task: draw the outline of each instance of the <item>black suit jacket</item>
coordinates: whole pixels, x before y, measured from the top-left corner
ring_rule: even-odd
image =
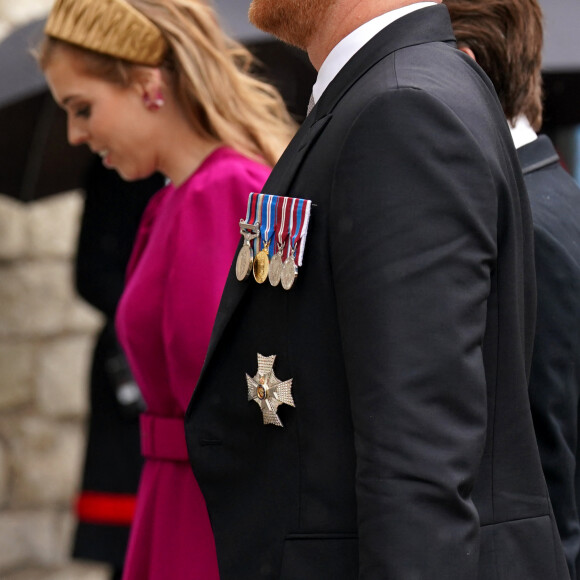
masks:
[[[424,8],[396,21],[358,52],[331,83],[274,170],[264,189],[266,193],[311,199],[314,204],[303,265],[293,290],[237,280],[231,271],[216,320],[206,362],[186,416],[186,433],[191,463],[206,500],[213,527],[222,580],[464,579],[561,580],[567,573],[542,474],[528,401],[527,372],[531,356],[535,302],[531,217],[522,177],[503,114],[490,82],[476,65],[457,51],[446,7]],[[274,370],[280,380],[292,378],[295,407],[279,407],[283,428],[263,424],[259,407],[247,398],[245,374],[255,375],[258,355],[277,355]]]
[[[519,149],[518,153],[531,203],[535,236],[535,249],[538,295],[538,314],[530,383],[530,397],[533,417],[544,471],[572,579],[580,578],[580,524],[578,510],[580,487],[577,468],[579,431],[580,361],[580,189],[568,173],[561,167],[559,157],[548,137],[540,136],[537,140]]]

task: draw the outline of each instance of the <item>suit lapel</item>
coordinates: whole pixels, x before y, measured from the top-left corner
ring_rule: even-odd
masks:
[[[305,121],[288,147],[274,168],[264,187],[264,192],[273,195],[288,195],[293,179],[301,165],[306,154],[319,135],[330,120],[331,116],[327,115],[320,119],[317,119],[311,114]]]
[[[363,75],[378,62],[396,50],[412,45],[438,41],[455,42],[446,6],[438,5],[414,12],[396,21],[377,35],[358,52],[349,61],[329,86],[302,125],[294,138],[276,165],[263,189],[263,193],[290,197],[299,196],[299,192],[292,193],[291,188],[294,178],[310,148],[332,118],[332,112],[344,94]],[[201,383],[217,346],[232,316],[252,282],[248,281],[240,283],[235,276],[235,260],[231,267],[215,321],[206,357],[198,383]]]
[[[311,114],[305,121],[273,170],[263,189],[264,193],[283,196],[292,196],[290,190],[293,179],[310,147],[315,142],[317,137],[331,119],[330,115],[317,120]],[[206,357],[199,380],[200,382],[228,323],[243,297],[252,284],[252,279],[240,283],[235,276],[235,259],[231,266],[215,320]],[[241,239],[237,252],[243,243]]]

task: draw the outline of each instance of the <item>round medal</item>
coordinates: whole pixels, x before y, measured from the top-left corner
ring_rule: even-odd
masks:
[[[283,265],[282,257],[281,253],[276,253],[273,257],[270,263],[268,277],[270,282],[272,286],[276,286],[280,283]]]
[[[269,258],[268,253],[266,249],[262,249],[256,256],[255,260],[254,258],[253,269],[254,277],[257,282],[261,284],[268,278],[269,266]]]
[[[298,269],[296,265],[292,256],[289,256],[284,263],[282,268],[281,277],[281,281],[282,285],[285,290],[289,290],[291,289],[298,274]]]
[[[249,276],[252,269],[252,250],[249,244],[244,244],[240,250],[237,258],[236,265],[236,276],[239,281],[244,281]]]

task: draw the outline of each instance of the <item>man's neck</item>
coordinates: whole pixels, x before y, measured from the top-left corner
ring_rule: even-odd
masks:
[[[332,49],[344,38],[363,24],[384,13],[419,2],[420,0],[337,0],[331,7],[316,33],[307,48],[309,58],[314,67],[318,70]],[[432,0],[436,2],[441,2],[441,0]]]

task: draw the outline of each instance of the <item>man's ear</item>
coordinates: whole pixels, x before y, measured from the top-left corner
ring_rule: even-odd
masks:
[[[470,47],[463,45],[465,46],[458,46],[459,50],[463,52],[473,59],[473,60],[477,62],[477,60],[474,53],[471,48],[468,48]]]

